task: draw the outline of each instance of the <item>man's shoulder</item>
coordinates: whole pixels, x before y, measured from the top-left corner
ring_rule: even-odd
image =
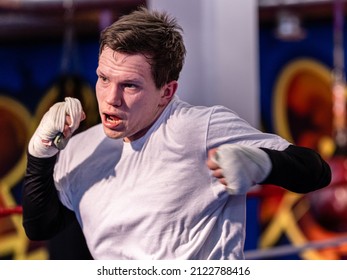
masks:
[[[178,99],[175,99],[172,105],[172,114],[176,115],[177,116],[188,118],[199,118],[202,116],[207,116],[211,114],[213,112],[214,108],[213,106],[195,105],[181,100],[177,98]]]

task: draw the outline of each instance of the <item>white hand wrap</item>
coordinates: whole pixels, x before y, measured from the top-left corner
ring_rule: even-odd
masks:
[[[83,110],[80,102],[77,98],[66,97],[64,102],[59,102],[55,104],[46,112],[41,121],[30,141],[28,146],[28,150],[30,154],[36,157],[42,158],[51,157],[58,153],[59,149],[54,145],[53,141],[56,136],[64,131],[66,115],[69,115],[71,119],[71,123],[69,126],[72,134],[79,126],[83,112]]]
[[[215,159],[216,163],[222,168],[223,175],[227,182],[227,189],[228,193],[233,195],[238,194],[246,194],[252,186],[263,181],[269,174],[272,168],[272,164],[270,158],[264,151],[259,148],[235,144],[226,144],[218,147]]]

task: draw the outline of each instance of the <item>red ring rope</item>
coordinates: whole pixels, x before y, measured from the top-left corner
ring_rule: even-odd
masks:
[[[20,206],[14,206],[16,207],[11,207],[3,208],[5,207],[0,207],[0,218],[15,214],[22,214],[22,207]]]

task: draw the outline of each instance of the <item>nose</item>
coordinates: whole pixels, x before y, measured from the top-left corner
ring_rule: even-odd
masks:
[[[107,94],[106,102],[110,105],[114,106],[119,107],[122,105],[123,101],[123,94],[121,88],[119,87],[115,84],[113,84],[109,89],[108,93]]]

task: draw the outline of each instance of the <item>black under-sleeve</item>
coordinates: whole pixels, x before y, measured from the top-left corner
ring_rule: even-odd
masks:
[[[268,177],[260,184],[271,184],[280,186],[290,191],[298,193],[308,193],[322,188],[328,185],[331,181],[331,169],[327,162],[321,158],[319,154],[313,150],[308,148],[291,145],[283,151],[272,150],[265,148],[260,148],[269,155],[272,163],[272,169]]]
[[[26,173],[24,179],[22,194],[23,220],[23,225],[28,238],[32,240],[46,240],[51,238],[64,229],[67,224],[71,222],[74,217],[74,213],[68,209],[60,202],[57,191],[54,185],[53,174],[54,167],[56,160],[56,156],[49,158],[37,158],[28,154]]]

